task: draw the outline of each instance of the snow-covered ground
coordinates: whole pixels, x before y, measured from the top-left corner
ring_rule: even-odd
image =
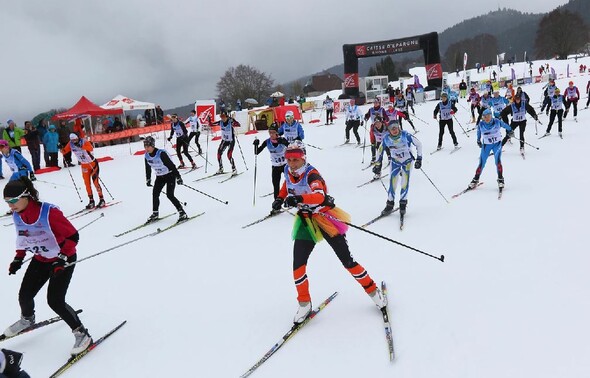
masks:
[[[368,229],[433,254],[447,256],[443,263],[357,230],[349,230],[348,239],[352,253],[376,280],[388,282],[396,360],[389,363],[381,317],[371,300],[347,273],[325,241],[316,247],[307,269],[314,303],[318,304],[334,291],[340,292],[333,302],[258,370],[254,377],[409,377],[413,378],[502,377],[589,377],[590,303],[585,299],[590,282],[588,249],[586,243],[589,177],[586,173],[590,110],[581,110],[576,124],[570,115],[564,123],[564,140],[557,138],[557,124],[551,137],[538,140],[548,122],[544,113],[536,135],[534,121],[529,119],[526,136],[539,150],[526,146],[526,161],[518,154],[518,143],[507,144],[502,157],[506,186],[502,200],[498,201],[495,169],[491,158],[484,171],[480,188],[451,201],[450,196],[465,188],[474,174],[479,153],[473,132],[467,138],[456,123],[455,128],[462,149],[450,156],[451,140],[447,132],[443,151],[433,155],[439,128],[431,116],[435,102],[416,105],[416,124],[424,149],[424,170],[450,202],[446,204],[421,171],[412,171],[405,229],[399,232],[397,213],[374,224]],[[238,138],[248,166],[246,173],[221,185],[218,178],[197,182],[191,181],[205,175],[204,168],[183,176],[185,183],[230,203],[226,206],[181,186],[176,192],[191,214],[206,211],[203,216],[157,236],[150,237],[78,264],[67,297],[72,307],[85,309],[81,317],[95,339],[126,318],[129,323],[65,374],[72,377],[238,377],[253,364],[289,329],[296,307],[296,294],[292,278],[291,216],[281,215],[244,230],[240,227],[269,213],[272,197],[259,197],[272,191],[268,151],[258,156],[256,202],[253,207],[254,164],[253,135]],[[105,217],[82,231],[78,251],[80,259],[173,222],[172,218],[117,239],[113,235],[143,222],[151,212],[151,189],[145,186],[143,157],[129,154],[143,148],[139,143],[98,149],[97,156],[114,156],[114,160],[101,164],[101,177],[114,197],[123,203],[103,210]],[[333,126],[305,123],[306,141],[323,149],[307,148],[309,162],[321,171],[337,204],[352,215],[354,224],[362,224],[377,215],[385,205],[386,192],[378,182],[359,188],[373,173],[361,170],[370,160],[370,152],[354,147],[334,148],[344,140],[344,116],[339,114]],[[59,323],[2,343],[2,347],[25,352],[23,367],[34,377],[47,376],[66,360],[74,339],[66,325]],[[37,176],[41,180],[58,184],[36,183],[43,199],[58,204],[67,215],[83,207],[71,185],[70,175],[64,170]],[[24,268],[16,276],[0,275],[0,325],[7,326],[19,317],[17,295]],[[14,228],[0,227],[4,248],[1,263],[7,267],[13,256]],[[37,296],[37,320],[55,316],[45,302],[45,289]],[[538,110],[542,83],[524,86]],[[456,117],[467,128],[467,103],[462,99]],[[583,93],[590,75],[578,76],[576,67],[573,80]],[[72,221],[80,228],[102,211]],[[174,209],[163,195],[160,213],[168,214]],[[237,145],[234,154],[239,171],[246,169]],[[70,170],[78,186],[82,185],[78,166]],[[551,61],[558,73],[565,73],[565,62]],[[173,152],[160,133],[156,144]],[[210,142],[209,157],[214,156],[218,142]],[[306,123],[320,114],[304,113]],[[570,79],[564,78],[557,81],[562,90]]]

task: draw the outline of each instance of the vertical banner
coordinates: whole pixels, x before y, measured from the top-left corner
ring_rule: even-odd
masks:
[[[568,62],[567,69],[567,78],[571,77],[570,76],[570,66]]]
[[[516,76],[514,68],[511,68],[511,79],[513,82],[516,81]]]
[[[525,50],[524,54],[524,58],[523,73],[523,78],[526,77],[526,73],[528,65],[527,57],[527,53]]]
[[[464,55],[463,64],[463,79],[465,79],[465,73],[468,59],[468,55],[465,51]]]

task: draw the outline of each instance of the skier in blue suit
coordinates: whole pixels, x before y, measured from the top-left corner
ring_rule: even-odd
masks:
[[[485,109],[482,114],[482,118],[477,127],[477,143],[481,150],[479,162],[475,175],[468,187],[472,189],[478,185],[480,176],[485,166],[487,160],[491,152],[493,152],[497,171],[499,189],[504,187],[503,169],[501,161],[502,141],[501,128],[506,128],[508,137],[514,136],[512,129],[508,124],[498,119],[492,117],[492,111],[489,109]]]

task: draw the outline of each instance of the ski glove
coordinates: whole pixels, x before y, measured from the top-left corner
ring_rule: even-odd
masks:
[[[361,121],[360,125],[363,126],[364,126],[364,121]]]
[[[302,196],[298,195],[294,195],[296,196],[288,196],[285,201],[285,204],[289,207],[296,207],[298,204],[303,202],[303,200]]]
[[[36,181],[36,177],[33,172],[30,172],[30,180],[32,181]]]
[[[21,257],[15,257],[13,261],[10,263],[9,268],[9,275],[11,275],[16,274],[16,273],[22,266],[23,262],[23,258]]]
[[[57,257],[57,260],[52,263],[52,277],[54,278],[59,276],[64,272],[67,259],[67,256],[60,253]]]
[[[508,137],[510,138],[514,137],[514,133],[515,132],[511,131],[509,132],[508,133]]]
[[[172,137],[170,137],[166,139],[169,141],[171,141]]]
[[[176,181],[178,185],[183,185],[183,181],[181,177],[177,177]]]
[[[422,164],[422,157],[421,159],[420,157],[416,159],[414,166],[415,169],[420,169]]]
[[[278,198],[274,200],[272,204],[272,209],[275,210],[280,210],[282,206],[283,202],[283,199],[279,198]]]
[[[256,138],[253,142],[253,145],[256,147],[258,147],[260,143],[259,139]]]
[[[146,184],[149,188],[150,187],[152,186],[151,181],[152,180],[148,179],[146,180]]]
[[[477,143],[478,147],[482,148],[482,142],[478,140]]]

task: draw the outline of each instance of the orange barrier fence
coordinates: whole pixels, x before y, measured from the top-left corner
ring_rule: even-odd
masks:
[[[168,130],[171,126],[168,124],[159,124],[155,125],[136,128],[126,129],[122,131],[110,133],[100,134],[95,134],[91,135],[88,139],[93,142],[101,142],[130,137],[144,134],[148,134],[158,132],[164,130]]]

